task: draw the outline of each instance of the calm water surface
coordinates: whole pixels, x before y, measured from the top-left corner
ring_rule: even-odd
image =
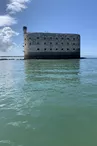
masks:
[[[0,146],[97,146],[97,59],[84,59],[82,60],[30,60],[26,61],[22,60],[18,60],[0,61]]]

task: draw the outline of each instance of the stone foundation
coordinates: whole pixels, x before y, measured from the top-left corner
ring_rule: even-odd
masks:
[[[80,52],[63,52],[65,53],[61,52],[37,52],[33,53],[35,52],[31,53],[31,51],[29,54],[25,54],[24,59],[80,59]]]

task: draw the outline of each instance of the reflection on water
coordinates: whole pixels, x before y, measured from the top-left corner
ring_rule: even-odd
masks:
[[[97,140],[97,78],[97,65],[96,60],[87,59],[79,60],[32,60],[4,61],[0,61],[0,146],[41,146],[39,145],[46,146],[74,146],[96,146]]]
[[[80,73],[79,71],[80,75],[80,79],[81,83],[82,84],[97,85],[97,59],[88,59],[84,60],[81,60],[80,63]]]
[[[80,60],[50,60],[52,61],[46,60],[47,61],[41,60],[42,61],[38,60],[28,60],[30,61],[25,61],[25,72],[27,81],[31,82],[32,81],[51,82],[57,82],[61,83],[62,82],[66,83],[71,82],[69,83],[75,82],[79,82],[79,74]]]

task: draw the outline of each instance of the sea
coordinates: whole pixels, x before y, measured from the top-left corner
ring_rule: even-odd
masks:
[[[21,60],[0,60],[0,146],[97,146],[97,59],[80,59],[58,60]]]

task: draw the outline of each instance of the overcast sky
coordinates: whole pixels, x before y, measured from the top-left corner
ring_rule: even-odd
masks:
[[[28,28],[28,31],[32,31],[34,32],[38,31],[45,32],[43,31],[52,32],[73,33],[79,33],[81,36],[81,56],[97,56],[97,1],[95,0],[0,0],[0,55],[23,55],[23,35],[22,28],[25,24]]]

